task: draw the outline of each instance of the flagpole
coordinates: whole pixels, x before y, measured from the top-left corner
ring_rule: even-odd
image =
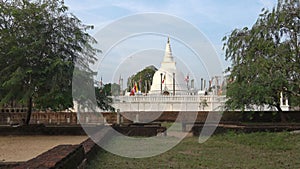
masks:
[[[160,80],[161,84],[161,96],[162,94],[162,77],[163,73],[160,73],[161,77],[161,82]]]
[[[144,85],[145,89],[145,94],[146,96],[148,92],[147,85],[147,80],[145,80],[145,87]]]

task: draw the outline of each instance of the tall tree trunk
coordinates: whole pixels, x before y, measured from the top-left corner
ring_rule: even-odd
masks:
[[[276,104],[276,107],[279,113],[282,124],[283,123],[287,122],[286,117],[280,106],[280,104]]]
[[[28,102],[27,109],[28,107],[27,114],[27,115],[25,123],[26,125],[30,125],[29,124],[31,118],[32,110],[33,103],[32,105],[32,97],[30,97]]]

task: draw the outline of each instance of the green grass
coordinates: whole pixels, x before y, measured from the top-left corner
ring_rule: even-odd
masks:
[[[249,168],[264,169],[287,168],[296,169],[300,168],[300,135],[294,135],[284,132],[282,133],[260,133],[242,134],[228,133],[211,137],[208,141],[202,144],[198,144],[198,137],[192,137],[186,138],[178,145],[169,151],[158,156],[140,159],[133,159],[121,157],[104,151],[99,151],[94,159],[89,164],[88,168],[92,169],[103,168],[117,168],[115,169],[131,168],[177,168],[240,168],[244,169]]]

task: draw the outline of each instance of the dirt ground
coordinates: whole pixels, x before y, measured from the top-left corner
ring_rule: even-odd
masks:
[[[0,136],[0,161],[5,162],[9,162],[26,161],[33,158],[46,151],[58,145],[63,144],[79,144],[89,137],[85,136]]]

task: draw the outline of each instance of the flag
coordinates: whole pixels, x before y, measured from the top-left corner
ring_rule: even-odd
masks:
[[[146,95],[148,91],[147,88],[147,80],[145,80],[145,83],[144,88]]]
[[[134,90],[136,94],[138,91],[138,87],[136,82],[135,81]]]
[[[134,96],[135,94],[134,88],[132,88],[130,92],[130,96]]]
[[[186,82],[189,82],[189,75],[187,75],[185,79]]]
[[[162,81],[162,84],[165,82],[166,78],[165,74]]]

